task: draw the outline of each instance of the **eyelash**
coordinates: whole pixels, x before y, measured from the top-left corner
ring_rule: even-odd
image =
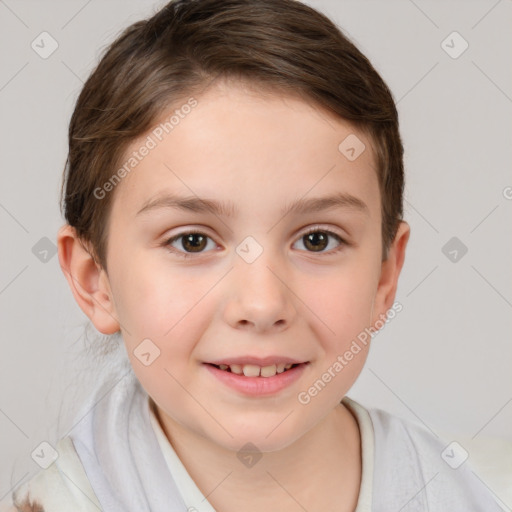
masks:
[[[331,255],[337,253],[345,247],[351,245],[343,239],[340,235],[330,230],[316,226],[311,228],[310,228],[299,237],[298,240],[310,234],[320,232],[328,235],[336,239],[340,245],[336,248],[326,252],[321,251],[317,254],[327,254]],[[201,252],[195,253],[188,253],[177,250],[171,246],[171,244],[185,235],[196,234],[203,235],[210,239],[212,238],[198,230],[190,229],[174,236],[166,240],[163,244],[170,252],[184,258],[192,258],[196,254],[200,256]],[[314,251],[306,251],[314,254]]]

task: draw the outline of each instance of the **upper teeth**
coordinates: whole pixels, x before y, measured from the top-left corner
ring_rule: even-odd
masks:
[[[257,365],[249,364],[242,365],[236,364],[226,365],[221,363],[218,367],[222,370],[226,370],[230,367],[231,372],[239,375],[243,375],[247,377],[272,377],[277,373],[281,373],[291,368],[292,364],[279,363],[279,364],[270,365],[270,366],[261,367]]]

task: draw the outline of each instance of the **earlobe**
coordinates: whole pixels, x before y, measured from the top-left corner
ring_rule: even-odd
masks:
[[[59,263],[75,299],[82,310],[89,318],[99,332],[106,334],[112,334],[120,330],[120,326],[115,309],[107,273],[94,260],[91,254],[82,244],[74,228],[66,224],[59,229],[57,239]]]
[[[406,248],[410,234],[410,227],[407,222],[401,221],[394,239],[389,249],[387,259],[381,263],[381,273],[374,302],[373,315],[373,322],[375,322],[391,308],[395,299],[399,276],[405,259]]]

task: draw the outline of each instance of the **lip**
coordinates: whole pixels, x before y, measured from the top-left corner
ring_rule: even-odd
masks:
[[[250,356],[228,357],[214,361],[206,361],[210,364],[217,365],[223,364],[228,365],[236,364],[240,365],[249,364],[256,365],[261,367],[270,366],[274,364],[297,364],[306,363],[306,361],[289,358],[290,357],[275,355],[277,356],[269,356],[262,358],[260,357]]]
[[[299,365],[284,372],[271,377],[247,377],[216,368],[212,363],[202,363],[211,374],[228,387],[248,396],[266,396],[276,394],[295,383],[302,375],[308,363],[290,363]],[[230,364],[241,364],[234,362]],[[247,363],[248,359],[244,359],[245,362]],[[221,362],[217,364],[227,364]],[[260,363],[263,360],[259,359]],[[257,358],[252,360],[258,360]]]

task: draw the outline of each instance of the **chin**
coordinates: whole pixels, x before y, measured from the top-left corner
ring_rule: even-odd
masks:
[[[292,420],[293,413],[288,418],[285,414],[281,414],[277,420],[275,415],[270,415],[266,418],[262,418],[260,414],[254,416],[260,418],[248,425],[247,416],[239,422],[231,420],[224,423],[223,424],[233,438],[216,428],[216,435],[213,439],[211,429],[207,434],[203,432],[203,436],[230,451],[238,452],[244,448],[249,443],[255,446],[260,453],[273,452],[285,449],[308,431],[307,427],[297,425],[296,420]]]

